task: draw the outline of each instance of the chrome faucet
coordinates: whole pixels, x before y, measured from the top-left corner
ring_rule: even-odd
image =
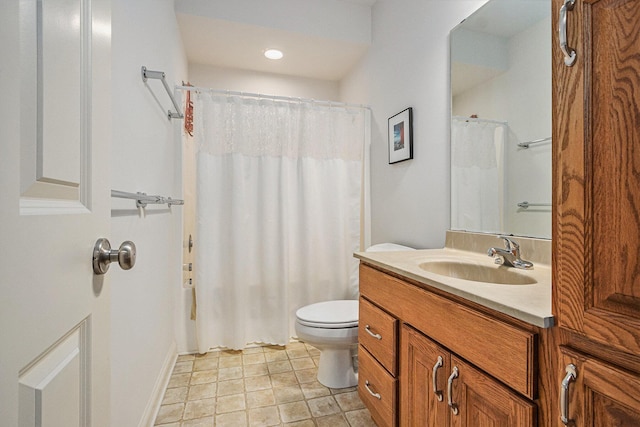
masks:
[[[511,267],[523,269],[529,269],[533,268],[533,263],[520,259],[520,249],[519,245],[509,237],[501,235],[499,238],[504,239],[505,243],[505,249],[492,247],[488,251],[488,256],[493,257],[498,256],[502,258],[502,264]],[[496,258],[496,263],[501,263],[500,258]]]

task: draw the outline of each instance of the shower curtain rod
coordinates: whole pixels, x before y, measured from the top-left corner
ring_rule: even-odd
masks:
[[[293,97],[272,95],[268,95],[257,93],[207,88],[194,86],[176,86],[176,89],[181,90],[206,92],[223,95],[232,95],[253,98],[258,98],[291,102],[304,102],[330,106],[331,107],[339,107],[358,108],[370,110],[370,106],[359,104],[352,104],[332,101],[318,100],[307,98]]]
[[[452,119],[459,120],[469,121],[481,123],[491,123],[495,124],[508,125],[508,122],[504,121],[491,120],[485,119],[468,117],[460,116],[453,116]]]

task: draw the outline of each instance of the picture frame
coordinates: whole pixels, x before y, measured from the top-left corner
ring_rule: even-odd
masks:
[[[412,108],[410,107],[392,116],[388,120],[388,134],[389,164],[392,164],[408,160],[413,158],[412,115]]]

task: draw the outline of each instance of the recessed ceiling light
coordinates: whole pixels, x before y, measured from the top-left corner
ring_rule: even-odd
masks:
[[[283,52],[277,49],[268,49],[264,51],[264,56],[269,59],[277,60],[282,58],[283,56]]]

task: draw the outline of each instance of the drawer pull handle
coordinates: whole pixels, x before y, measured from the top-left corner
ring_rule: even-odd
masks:
[[[453,383],[454,379],[458,378],[459,374],[459,370],[458,370],[457,366],[454,366],[452,374],[448,378],[447,390],[448,396],[448,405],[451,409],[454,415],[458,415],[459,411],[458,406],[455,402],[454,403],[452,398],[453,388]]]
[[[575,365],[570,364],[566,366],[566,374],[561,384],[561,397],[560,401],[561,405],[561,420],[564,425],[569,425],[571,421],[568,417],[569,417],[569,383],[577,378],[577,374]]]
[[[382,339],[382,336],[380,334],[374,333],[370,330],[370,325],[367,324],[365,327],[365,331],[374,338],[380,340]]]
[[[369,382],[367,379],[365,382],[365,387],[368,392],[374,397],[380,400],[381,399],[381,395],[378,393],[373,392],[369,386]]]
[[[433,392],[434,394],[437,398],[439,402],[443,402],[443,395],[442,391],[438,390],[437,383],[437,372],[440,367],[443,367],[443,360],[442,356],[438,356],[437,363],[433,366],[432,377]]]

